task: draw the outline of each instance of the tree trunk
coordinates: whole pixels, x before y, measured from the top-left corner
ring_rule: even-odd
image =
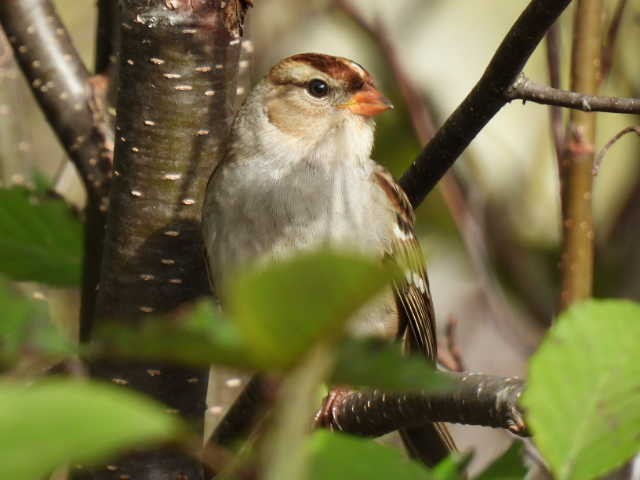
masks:
[[[208,177],[218,161],[220,146],[227,132],[236,86],[243,17],[247,5],[244,1],[192,0],[128,0],[123,2],[120,27],[121,41],[114,169],[95,318],[96,326],[107,321],[138,322],[144,318],[172,310],[184,303],[208,292],[200,235],[201,202]],[[205,410],[206,370],[151,363],[102,362],[92,365],[92,374],[149,394],[189,420],[201,421]],[[93,479],[177,480],[202,479],[202,472],[198,463],[179,452],[166,449],[127,456],[94,473]]]

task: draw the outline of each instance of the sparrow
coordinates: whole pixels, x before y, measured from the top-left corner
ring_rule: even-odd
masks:
[[[405,272],[405,276],[349,321],[349,330],[356,335],[371,335],[401,340],[406,350],[423,354],[429,362],[435,363],[436,353],[435,319],[423,255],[414,230],[415,217],[409,200],[389,172],[371,159],[375,126],[374,117],[393,107],[375,86],[372,76],[359,64],[349,59],[314,53],[303,53],[283,59],[254,87],[235,117],[222,159],[209,180],[203,206],[202,223],[208,270],[214,290],[221,291],[233,273],[263,261],[280,259],[325,246],[342,250],[355,251],[387,261],[395,261]],[[410,454],[432,466],[456,447],[444,424],[430,424],[400,432]]]

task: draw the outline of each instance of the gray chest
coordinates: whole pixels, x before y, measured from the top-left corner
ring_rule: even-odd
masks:
[[[389,247],[388,242],[392,235],[391,228],[395,221],[395,215],[382,191],[369,178],[372,164],[365,164],[362,169],[316,169],[302,164],[285,172],[271,172],[266,176],[258,177],[255,168],[241,168],[237,166],[220,171],[211,182],[205,202],[203,222],[205,243],[209,260],[209,268],[216,288],[223,284],[233,272],[260,262],[291,256],[298,252],[311,250],[324,246],[380,257]],[[392,291],[388,288],[375,300],[366,305],[350,322],[351,332],[360,335],[395,336],[397,325]]]
[[[385,238],[389,238],[389,230],[394,221],[393,213],[378,187],[370,181],[370,164],[365,163],[357,168],[345,168],[337,165],[318,169],[303,162],[286,170],[275,171],[267,169],[245,168],[241,165],[229,165],[216,174],[209,189],[205,206],[205,241],[216,281],[223,281],[230,271],[264,259],[283,258],[295,252],[326,246],[380,256],[385,247]],[[270,172],[258,175],[255,171]]]

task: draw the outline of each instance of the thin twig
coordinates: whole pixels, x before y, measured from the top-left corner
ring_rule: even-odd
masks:
[[[532,0],[507,34],[498,48],[484,74],[461,104],[440,129],[399,181],[415,207],[418,206],[480,131],[507,102],[505,94],[548,29],[569,4],[571,0]]]
[[[378,20],[371,22],[367,21],[358,9],[353,7],[352,3],[347,0],[335,0],[335,6],[346,15],[373,40],[388,64],[408,110],[417,136],[423,145],[435,134],[435,128],[433,118],[426,105],[421,94],[402,65],[397,53],[383,24]]]
[[[615,50],[625,8],[627,4],[627,0],[619,0],[608,30],[606,37],[606,42],[602,50],[601,59],[602,81],[608,77],[612,67],[615,54]]]
[[[546,45],[547,61],[550,86],[558,90],[561,85],[561,74],[560,69],[561,61],[560,57],[561,53],[561,45],[560,26],[559,22],[555,22],[549,29],[546,36]],[[563,113],[560,107],[553,105],[550,108],[550,118],[551,130],[557,162],[559,162],[563,155],[563,150],[565,135],[565,127],[563,121]]]
[[[593,164],[592,173],[594,177],[598,174],[601,167],[601,164],[608,151],[620,138],[628,133],[632,133],[633,132],[640,136],[640,126],[630,126],[625,128],[612,137],[602,148],[595,157]]]
[[[584,94],[577,92],[558,89],[536,83],[521,74],[505,94],[508,100],[521,100],[544,104],[565,107],[586,112],[603,112],[629,114],[640,114],[640,99],[636,98],[610,97]]]

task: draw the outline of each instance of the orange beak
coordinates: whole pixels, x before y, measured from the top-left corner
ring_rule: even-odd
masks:
[[[340,106],[341,108],[345,108],[356,114],[364,116],[371,117],[393,108],[392,103],[379,91],[371,85],[367,84],[351,97],[348,102]]]

